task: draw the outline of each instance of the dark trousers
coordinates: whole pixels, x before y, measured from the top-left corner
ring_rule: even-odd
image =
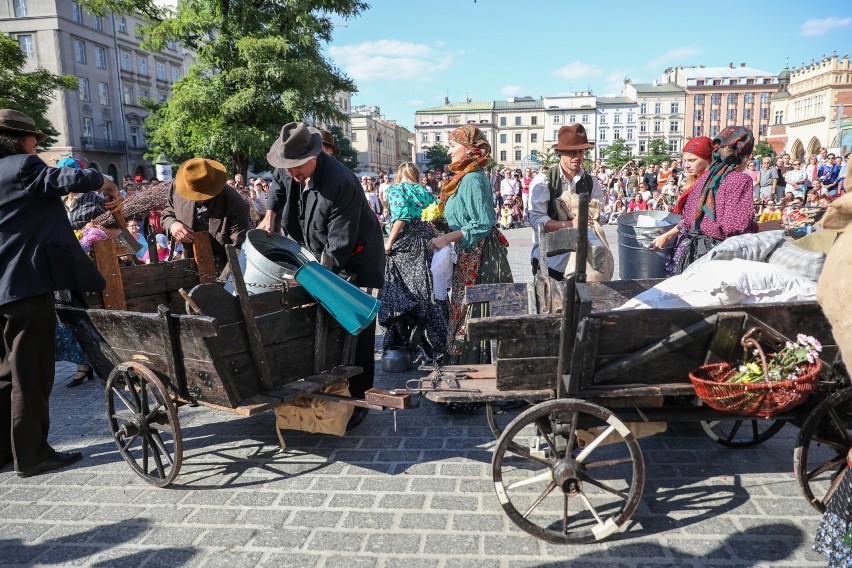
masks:
[[[352,397],[363,399],[366,391],[373,387],[375,371],[375,351],[376,329],[376,321],[374,318],[369,326],[358,335],[355,348],[354,365],[362,367],[364,372],[349,379],[349,389]]]
[[[558,281],[564,281],[564,274],[548,266],[548,276]],[[532,272],[534,276],[539,272],[540,268],[540,263],[538,258],[531,258]]]
[[[54,380],[55,329],[56,323],[54,298],[52,294],[45,294],[11,302],[0,306],[0,329],[2,336],[0,343],[0,462],[13,456],[17,471],[28,469],[53,456],[54,452],[47,442],[50,423],[49,408],[49,398]]]

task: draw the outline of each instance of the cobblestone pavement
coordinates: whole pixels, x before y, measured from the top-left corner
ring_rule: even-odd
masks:
[[[565,547],[543,543],[518,530],[501,511],[490,475],[491,448],[495,445],[481,410],[473,415],[450,414],[430,403],[397,414],[371,413],[360,428],[345,437],[287,433],[288,450],[280,453],[271,412],[248,418],[203,408],[181,408],[179,413],[185,448],[182,472],[171,489],[155,489],[137,478],[119,456],[109,434],[105,418],[102,383],[92,382],[67,390],[62,382],[72,369],[60,363],[51,406],[52,417],[51,440],[59,449],[82,449],[84,460],[61,472],[21,480],[8,470],[0,473],[0,565],[176,566],[374,567],[511,567],[531,566],[609,567],[778,567],[825,566],[824,559],[809,549],[819,518],[800,495],[791,471],[796,429],[789,425],[762,446],[731,451],[714,443],[696,426],[670,428],[667,433],[640,440],[647,468],[644,495],[627,531],[598,544]],[[511,231],[513,268],[518,276],[527,274],[529,229]],[[377,375],[378,387],[399,386],[407,377]]]

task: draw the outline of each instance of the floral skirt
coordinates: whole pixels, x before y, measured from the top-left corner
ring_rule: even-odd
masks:
[[[70,326],[61,323],[57,315],[56,319],[55,342],[55,361],[66,361],[82,365],[88,364],[88,361]],[[71,294],[66,290],[54,292],[56,304],[71,305]]]
[[[489,341],[473,342],[466,339],[467,322],[472,318],[486,317],[490,314],[487,305],[483,304],[468,305],[464,303],[464,293],[467,286],[478,284],[497,283],[512,283],[513,279],[506,251],[508,243],[498,229],[494,228],[490,234],[472,247],[458,250],[458,260],[453,274],[450,313],[450,330],[452,341],[450,346],[451,364],[485,364],[490,362]]]
[[[428,241],[436,236],[431,224],[416,220],[405,225],[393,244],[391,254],[387,256],[378,322],[385,328],[383,352],[391,348],[414,349],[419,343],[421,333],[431,357],[441,360],[447,351],[447,326],[446,302],[435,300],[430,269],[432,254],[428,247]]]
[[[822,554],[829,560],[828,568],[847,568],[852,566],[852,468],[847,468],[843,478],[827,505],[827,509],[819,526],[814,540],[813,549]]]

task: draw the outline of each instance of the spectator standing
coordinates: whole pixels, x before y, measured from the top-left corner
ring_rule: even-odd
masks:
[[[819,168],[818,157],[816,156],[809,156],[807,165],[803,168],[805,180],[807,185],[810,185],[814,179],[818,177]]]
[[[767,157],[762,159],[762,168],[760,172],[760,187],[758,196],[762,200],[766,200],[775,195],[778,181],[778,170],[772,166],[772,160]]]
[[[658,183],[658,166],[655,164],[650,164],[645,174],[643,175],[643,179],[646,185],[648,190],[652,191],[657,189]]]
[[[787,192],[792,192],[794,196],[803,197],[805,186],[805,174],[800,160],[796,159],[792,161],[791,168],[784,175]]]

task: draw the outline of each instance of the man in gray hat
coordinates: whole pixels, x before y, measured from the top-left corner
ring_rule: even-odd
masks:
[[[385,260],[383,238],[377,217],[370,208],[356,175],[335,158],[323,152],[323,140],[320,132],[302,123],[289,123],[283,126],[280,136],[270,149],[266,159],[275,169],[268,197],[268,211],[257,227],[272,232],[280,223],[292,239],[304,245],[319,258],[324,253],[330,258],[333,272],[350,277],[355,286],[381,288],[383,284]],[[374,364],[375,321],[358,336],[354,364],[363,367],[364,373],[350,379],[350,391],[353,397],[363,398],[365,391],[373,386]],[[358,425],[366,414],[366,409],[356,407],[349,429]]]
[[[111,198],[106,204],[116,215],[120,214],[121,200],[117,186],[92,169],[52,168],[38,158],[35,147],[47,136],[37,130],[35,123],[28,115],[3,108],[0,112],[0,268],[0,423],[0,470],[13,462],[20,477],[29,477],[64,467],[80,459],[81,452],[58,452],[48,444],[49,416],[49,397],[54,380],[55,310],[53,292],[59,290],[100,291],[106,283],[75,237],[61,198],[71,192],[80,193],[102,190]]]

